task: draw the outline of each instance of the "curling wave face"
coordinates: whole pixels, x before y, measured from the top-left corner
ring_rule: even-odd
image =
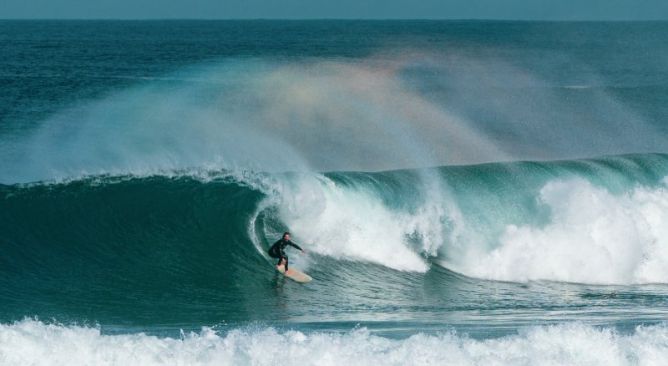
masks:
[[[196,172],[144,177],[93,177],[67,182],[0,186],[0,227],[2,238],[0,295],[9,306],[3,308],[3,318],[17,320],[29,313],[77,319],[95,308],[95,320],[104,319],[112,323],[128,317],[127,308],[133,309],[132,323],[150,322],[157,308],[163,307],[174,322],[254,319],[263,320],[276,316],[275,276],[265,251],[283,230],[292,230],[298,243],[309,249],[310,256],[291,255],[295,265],[313,275],[319,296],[306,299],[284,313],[284,317],[313,320],[312,309],[336,306],[336,299],[347,298],[352,312],[384,314],[393,319],[392,307],[426,306],[470,308],[476,279],[462,279],[448,269],[473,278],[520,282],[541,280],[620,285],[668,282],[666,240],[668,158],[664,155],[645,154],[576,161],[508,163],[371,173],[268,173]],[[448,294],[462,280],[466,289],[453,303]],[[430,283],[424,290],[424,298],[412,298],[417,281]],[[381,287],[384,293],[369,306],[367,297]],[[242,304],[254,303],[252,311]]]

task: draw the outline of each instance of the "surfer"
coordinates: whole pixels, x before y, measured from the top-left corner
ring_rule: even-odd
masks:
[[[288,270],[288,256],[284,253],[285,248],[289,245],[299,249],[302,253],[306,253],[303,249],[291,241],[289,232],[285,232],[280,240],[274,243],[268,251],[269,255],[274,258],[279,258],[277,266],[278,267],[284,264],[286,273]]]

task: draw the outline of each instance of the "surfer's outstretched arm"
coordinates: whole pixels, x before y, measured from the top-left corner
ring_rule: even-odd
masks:
[[[292,246],[297,249],[303,252],[304,251],[301,247],[294,243],[290,241],[287,244]]]

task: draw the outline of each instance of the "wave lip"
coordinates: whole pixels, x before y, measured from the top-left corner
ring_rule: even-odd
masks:
[[[577,323],[527,328],[515,335],[500,338],[476,340],[453,332],[434,335],[417,334],[405,339],[390,339],[374,335],[365,328],[356,329],[346,333],[307,333],[296,331],[279,332],[271,328],[250,330],[236,329],[221,335],[210,328],[204,328],[198,333],[183,333],[180,339],[152,336],[141,333],[136,334],[104,335],[97,328],[48,324],[35,320],[27,319],[16,323],[0,325],[0,360],[7,366],[28,364],[51,365],[151,365],[180,364],[203,365],[273,365],[281,363],[308,365],[367,365],[372,364],[395,365],[425,365],[442,364],[475,365],[491,364],[498,365],[659,365],[668,363],[668,328],[664,325],[637,327],[631,334],[622,334],[610,328],[598,328]]]

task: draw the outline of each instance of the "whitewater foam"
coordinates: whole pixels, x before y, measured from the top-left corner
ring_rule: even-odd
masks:
[[[435,255],[443,240],[443,221],[448,220],[440,199],[441,189],[427,189],[426,182],[437,184],[425,176],[417,175],[414,189],[426,196],[416,198],[415,207],[390,207],[382,198],[383,193],[380,185],[366,186],[362,184],[338,184],[326,176],[318,175],[302,175],[298,178],[282,185],[278,190],[275,204],[281,221],[296,233],[296,238],[304,241],[312,251],[335,258],[366,261],[380,264],[396,270],[426,272],[429,268],[424,258]],[[439,194],[438,198],[434,198],[431,194]]]
[[[663,365],[668,363],[668,328],[662,325],[639,327],[629,335],[621,334],[611,329],[593,327],[580,324],[534,327],[522,331],[518,334],[495,339],[476,340],[453,332],[435,335],[417,334],[405,339],[390,339],[374,335],[365,328],[358,329],[345,333],[305,333],[298,331],[280,332],[271,328],[250,330],[238,328],[221,335],[210,328],[203,328],[201,332],[184,334],[180,339],[159,337],[142,334],[103,335],[98,328],[49,324],[33,320],[24,320],[16,323],[0,325],[0,359],[3,365],[175,365],[272,365],[279,364],[322,365],[429,365],[446,364],[469,365],[606,365]]]
[[[485,253],[474,245],[465,263],[456,267],[460,271],[471,276],[490,279],[511,281],[548,280],[603,284],[668,283],[668,189],[665,185],[654,188],[639,186],[625,193],[615,194],[584,179],[553,180],[540,189],[539,203],[548,207],[551,212],[550,222],[544,226],[520,225],[508,225],[499,240],[499,246]]]

